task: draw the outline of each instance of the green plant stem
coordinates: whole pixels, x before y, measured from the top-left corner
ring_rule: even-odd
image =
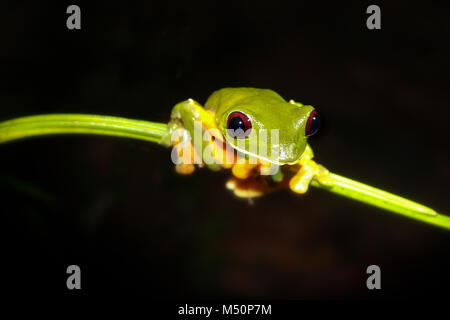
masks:
[[[167,124],[139,120],[135,120],[117,117],[96,115],[74,114],[48,114],[46,115],[40,115],[24,117],[11,120],[0,123],[0,143],[33,136],[63,134],[92,134],[131,138],[154,142],[159,142],[163,135],[167,133]]]
[[[139,120],[135,120],[117,117],[96,115],[78,114],[47,114],[18,118],[0,123],[0,144],[18,139],[43,135],[62,134],[92,134],[131,138],[153,142],[160,142],[164,135],[168,134],[168,128],[167,124]],[[443,228],[450,229],[450,217],[438,214],[432,209],[411,201],[378,189],[335,174],[331,174],[334,181],[333,186],[325,186],[313,179],[311,185],[362,202]]]
[[[320,184],[316,179],[311,182],[312,186],[319,188],[362,202],[418,220],[424,222],[450,230],[450,217],[438,213],[434,210],[430,208],[417,203],[395,195],[359,182],[331,173],[334,184],[331,186],[327,186]]]

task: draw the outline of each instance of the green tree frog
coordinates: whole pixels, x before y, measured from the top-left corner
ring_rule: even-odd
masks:
[[[217,170],[222,168],[231,169],[233,176],[227,183],[227,187],[232,190],[237,196],[249,198],[261,195],[287,185],[296,193],[306,193],[310,182],[314,177],[320,184],[331,185],[333,182],[327,169],[313,161],[313,153],[306,139],[318,131],[320,124],[320,117],[315,108],[291,100],[287,101],[274,91],[268,89],[246,88],[225,88],[214,92],[207,100],[203,107],[192,98],[177,104],[172,111],[168,134],[160,141],[167,146],[174,146],[178,154],[182,157],[181,142],[188,140],[192,151],[182,162],[176,165],[177,172],[188,175],[194,171],[194,163],[201,167],[206,163],[197,158],[204,153],[205,148],[210,150],[213,157],[221,160],[228,155],[233,162],[219,161],[205,164],[212,170]],[[193,143],[191,137],[195,136],[195,123],[200,123],[202,136],[205,132],[217,132],[208,136],[199,144]],[[273,165],[276,165],[276,171],[269,175],[264,175],[264,171]],[[277,132],[278,140],[273,144],[273,132]],[[181,130],[186,134],[178,134],[174,139],[174,132]]]

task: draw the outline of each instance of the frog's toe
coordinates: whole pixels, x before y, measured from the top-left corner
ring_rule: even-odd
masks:
[[[241,179],[245,179],[249,178],[252,172],[257,166],[257,164],[242,163],[237,163],[232,165],[232,174],[237,178]]]
[[[175,153],[172,154],[172,159],[176,164],[175,169],[177,173],[185,175],[193,173],[195,169],[194,163],[200,167],[204,166],[203,165],[196,150],[193,145],[190,141],[184,141],[182,142],[175,142],[173,146]]]
[[[334,182],[332,177],[328,169],[327,169],[321,165],[318,165],[318,172],[315,176],[318,182],[323,185],[328,186],[332,186]]]
[[[333,180],[331,175],[329,171],[324,167],[316,163],[312,160],[305,160],[301,168],[295,176],[291,178],[289,182],[289,186],[291,190],[297,193],[306,193],[313,178],[315,178],[320,184],[324,185],[329,186],[333,185]]]
[[[176,172],[180,174],[187,175],[191,174],[194,172],[195,168],[193,164],[177,164],[175,167]]]
[[[227,189],[232,190],[237,197],[244,198],[253,198],[262,196],[267,193],[271,191],[267,183],[262,179],[251,178],[245,179],[240,179],[233,177],[227,181],[226,185]]]
[[[312,178],[307,176],[309,175],[295,175],[289,182],[289,186],[292,191],[302,194],[307,192],[311,179]]]

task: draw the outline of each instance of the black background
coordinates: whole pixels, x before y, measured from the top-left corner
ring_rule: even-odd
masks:
[[[377,2],[382,11],[382,30],[366,29],[367,4],[262,1],[238,4],[210,1],[163,2],[147,1],[138,5],[84,2],[55,4],[40,2],[13,5],[0,11],[0,120],[38,113],[65,112],[103,114],[167,122],[173,104],[191,97],[202,103],[213,91],[226,86],[249,86],[273,89],[286,98],[314,105],[324,118],[321,132],[309,140],[317,160],[334,172],[365,182],[430,206],[443,213],[450,214],[448,131],[450,96],[448,79],[450,59],[448,11],[427,2]],[[232,195],[223,186],[230,172],[213,173],[204,168],[187,177],[177,175],[170,160],[170,151],[156,145],[124,139],[93,136],[60,136],[24,140],[0,146],[0,176],[3,291],[16,294],[85,295],[92,297],[135,294],[161,298],[246,298],[263,299],[423,297],[449,297],[449,232],[315,189],[303,196],[286,190],[255,200],[253,205]],[[66,268],[73,263],[82,267],[82,291],[75,292],[66,289]],[[366,290],[366,267],[374,263],[382,267],[382,291]],[[66,7],[78,3],[82,16],[82,30],[66,29]]]

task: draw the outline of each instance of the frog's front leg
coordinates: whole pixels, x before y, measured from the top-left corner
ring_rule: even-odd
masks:
[[[332,185],[333,183],[330,173],[326,168],[312,160],[313,156],[313,152],[308,144],[298,164],[300,165],[300,170],[293,176],[289,182],[290,189],[297,193],[305,193],[308,189],[310,183],[313,178],[316,178],[319,183],[326,185]]]
[[[203,166],[202,153],[207,145],[212,144],[210,148],[213,154],[219,153],[215,151],[217,147],[217,143],[213,143],[214,139],[204,142],[203,135],[206,130],[217,129],[215,122],[215,114],[206,110],[198,103],[191,98],[176,105],[172,110],[170,122],[168,124],[169,131],[161,140],[161,144],[169,147],[173,146],[181,162],[176,165],[176,172],[183,174],[191,174],[194,170],[194,163]],[[207,162],[208,167],[214,170],[221,169],[216,163]],[[193,140],[198,138],[198,142]]]

